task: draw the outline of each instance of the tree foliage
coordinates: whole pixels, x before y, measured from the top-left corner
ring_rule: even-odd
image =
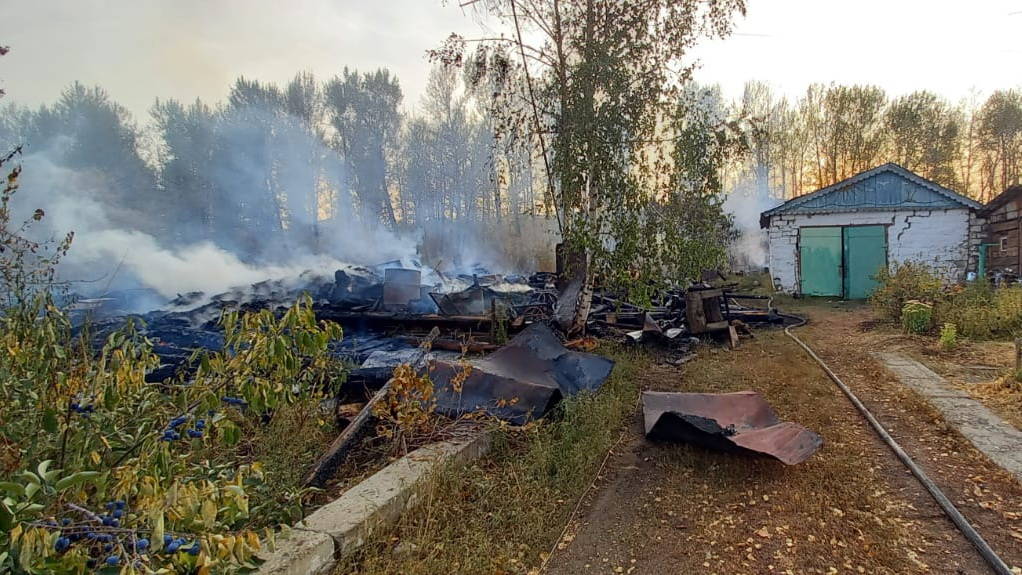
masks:
[[[742,122],[750,144],[750,153],[737,162],[758,173],[759,188],[770,190],[778,198],[794,197],[834,183],[856,173],[887,162],[895,162],[931,180],[984,202],[1020,180],[1019,168],[1022,157],[1022,98],[1016,90],[994,91],[984,102],[968,101],[953,103],[929,91],[917,91],[890,99],[876,86],[813,85],[795,102],[775,96],[766,86],[751,81],[731,115]],[[734,176],[725,186],[734,186]]]
[[[683,62],[688,50],[703,36],[727,34],[732,13],[744,9],[740,0],[703,2],[655,0],[632,2],[605,0],[552,0],[537,2],[514,0],[490,0],[484,7],[517,31],[512,44],[524,73],[533,118],[529,127],[542,152],[546,168],[548,203],[554,208],[562,235],[574,251],[586,252],[598,273],[623,289],[645,291],[645,286],[683,280],[695,270],[678,268],[678,244],[667,240],[682,224],[677,220],[678,178],[664,177],[671,172],[671,145],[660,145],[662,140],[672,141],[671,121],[690,68]],[[715,229],[727,225],[720,211],[706,214]],[[525,36],[542,38],[537,44],[524,42]],[[716,191],[698,188],[696,194],[712,195]],[[706,258],[699,265],[713,265],[720,262]],[[724,128],[712,125],[714,133]]]

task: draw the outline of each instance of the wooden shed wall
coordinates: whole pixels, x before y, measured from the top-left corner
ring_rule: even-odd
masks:
[[[1010,268],[1017,273],[1022,269],[1022,251],[1020,245],[1022,220],[1019,216],[1022,205],[1022,199],[1016,198],[995,209],[987,215],[987,242],[999,245],[988,248],[988,270],[999,270]],[[1000,248],[1003,239],[1004,249]]]

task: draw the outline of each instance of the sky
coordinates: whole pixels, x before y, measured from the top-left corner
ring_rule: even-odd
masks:
[[[33,106],[54,101],[64,87],[75,80],[100,85],[142,121],[156,98],[220,100],[226,96],[230,83],[239,75],[283,83],[301,69],[326,79],[348,66],[360,69],[391,68],[403,84],[406,108],[416,105],[424,89],[429,68],[424,51],[437,46],[451,31],[477,38],[486,25],[471,11],[462,10],[453,0],[0,0],[0,44],[11,46],[11,52],[0,60],[0,84],[8,93],[7,101]],[[1022,0],[975,0],[968,2],[941,0],[747,0],[748,14],[737,21],[736,34],[724,40],[706,41],[692,53],[701,62],[695,78],[704,83],[720,83],[727,95],[737,98],[746,79],[764,80],[779,92],[796,98],[811,82],[874,83],[894,95],[927,88],[955,100],[980,92],[1022,86],[1022,48],[1017,41],[1017,31],[1022,25]]]

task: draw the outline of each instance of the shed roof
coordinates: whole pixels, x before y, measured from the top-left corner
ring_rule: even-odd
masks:
[[[783,213],[827,213],[911,209],[954,209],[967,208],[973,210],[980,210],[983,206],[975,201],[920,176],[895,163],[886,163],[811,193],[796,197],[760,215],[760,227],[767,227],[772,216]]]
[[[1022,195],[1022,185],[1015,185],[1005,189],[1003,192],[984,205],[981,212],[985,215],[989,214],[1005,204]]]

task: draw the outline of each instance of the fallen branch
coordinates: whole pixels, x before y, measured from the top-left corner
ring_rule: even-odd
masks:
[[[316,463],[303,481],[303,486],[320,486],[331,477],[352,447],[356,438],[360,436],[362,430],[371,418],[373,406],[383,400],[389,392],[391,381],[381,387],[344,429],[335,439],[325,453]],[[439,335],[439,329],[435,327],[420,345],[420,352],[411,364],[416,367],[424,358],[432,343]]]

